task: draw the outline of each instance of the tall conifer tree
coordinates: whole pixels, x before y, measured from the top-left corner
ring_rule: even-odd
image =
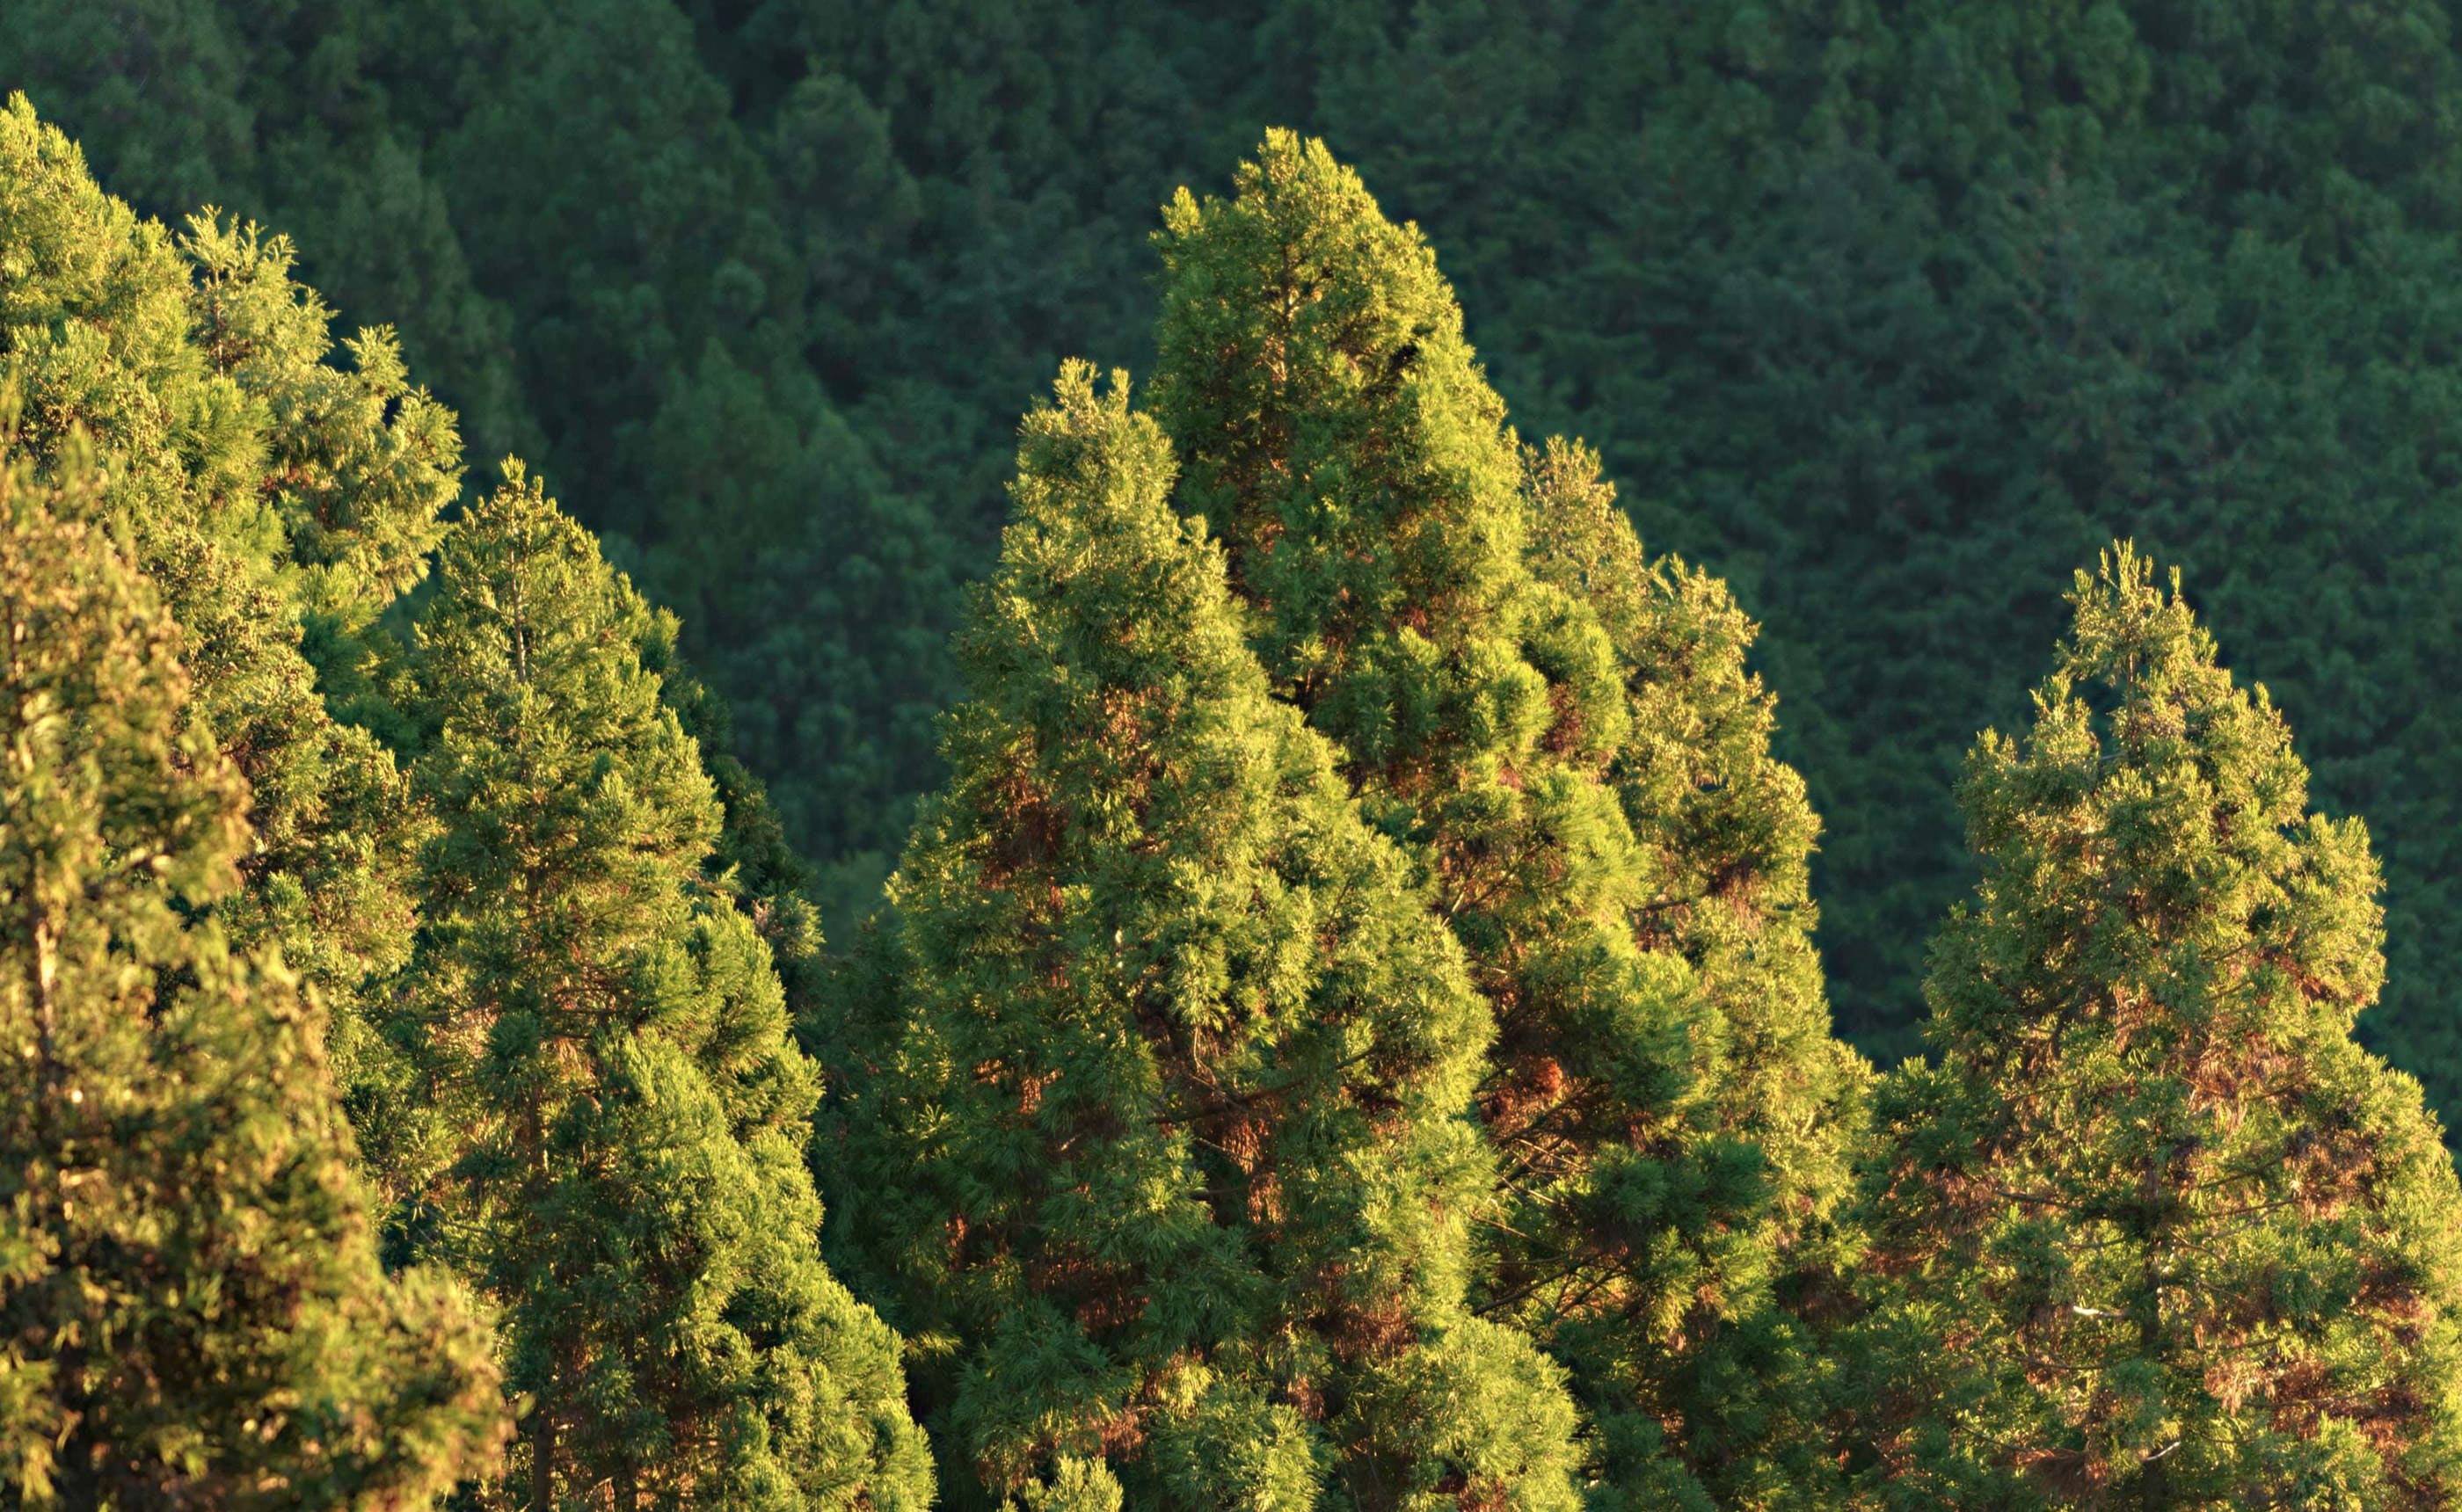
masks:
[[[1837,1187],[1847,1132],[1819,1118],[1856,1111],[1839,1084],[1803,1086],[1808,1073],[1855,1082],[1861,1073],[1830,1045],[1807,867],[1820,826],[1797,771],[1771,756],[1776,700],[1744,663],[1758,631],[1720,579],[1674,557],[1649,558],[1590,448],[1556,439],[1525,456],[1532,572],[1594,614],[1613,648],[1627,687],[1629,720],[1606,769],[1643,856],[1649,902],[1632,920],[1645,948],[1677,951],[1695,970],[1701,991],[1735,1034],[1716,1094],[1723,1117],[1747,1130],[1784,1175],[1780,1180],[1795,1205]]]
[[[82,432],[114,477],[106,503],[128,530],[135,557],[182,626],[193,691],[185,715],[210,729],[244,776],[255,842],[241,859],[243,886],[213,905],[239,944],[279,943],[289,965],[333,1005],[342,1080],[362,1090],[380,1083],[377,1048],[361,1030],[361,995],[407,962],[412,922],[409,873],[419,831],[403,778],[376,738],[329,716],[309,649],[347,662],[351,638],[420,575],[440,510],[460,486],[460,450],[451,414],[408,382],[388,332],[365,331],[351,344],[352,367],[330,366],[329,313],[291,278],[289,244],[201,215],[180,240],[100,191],[75,146],[15,97],[0,115],[0,261],[16,270],[0,298],[0,368],[24,393],[21,444],[45,468]],[[389,1114],[366,1109],[371,1157],[380,1173],[393,1163]]]
[[[1578,457],[1527,467],[1462,335],[1461,314],[1415,227],[1393,225],[1322,144],[1276,132],[1226,202],[1182,194],[1167,210],[1158,409],[1187,461],[1183,505],[1221,525],[1256,647],[1277,687],[1341,746],[1363,810],[1419,856],[1500,1027],[1480,1100],[1514,1201],[1498,1230],[1489,1304],[1535,1328],[1569,1365],[1595,1418],[1594,1468],[1614,1496],[1646,1504],[1716,1493],[1768,1504],[1824,1496],[1822,1463],[1799,1449],[1812,1367],[1772,1297],[1799,1236],[1823,1222],[1844,1186],[1843,1127],[1858,1083],[1852,1059],[1829,1039],[1804,931],[1801,875],[1812,830],[1797,783],[1766,757],[1767,703],[1739,673],[1744,626],[1719,597],[1681,572],[1654,583]]]
[[[1683,1245],[1661,1249],[1656,1282],[1634,1292],[1674,1300],[1707,1280],[1719,1294],[1690,1329],[1670,1333],[1630,1307],[1594,1316],[1540,1310],[1559,1347],[1597,1383],[1648,1383],[1599,1396],[1602,1436],[1632,1452],[1671,1415],[1697,1435],[1685,1457],[1710,1467],[1701,1479],[1722,1505],[1825,1505],[1836,1490],[1820,1415],[1828,1382],[1814,1329],[1836,1314],[1858,1241],[1837,1213],[1869,1070],[1831,1040],[1809,893],[1809,858],[1819,828],[1799,774],[1770,754],[1775,702],[1744,661],[1757,631],[1721,580],[1674,558],[1649,559],[1589,448],[1554,440],[1524,457],[1532,572],[1594,613],[1613,647],[1626,683],[1629,720],[1604,772],[1633,832],[1645,902],[1629,919],[1643,950],[1678,956],[1692,968],[1699,1011],[1727,1037],[1704,1076],[1704,1122],[1725,1137],[1700,1158],[1762,1167],[1767,1204],[1736,1227],[1712,1180],[1678,1201],[1690,1223]],[[1617,1489],[1644,1506],[1662,1493],[1646,1475]],[[1697,1245],[1708,1264],[1683,1254]]]
[[[2074,624],[2020,742],[1987,733],[1972,754],[1962,798],[1984,879],[1935,941],[1928,985],[1933,1062],[1896,1074],[1875,1111],[1885,1141],[1871,1203],[1878,1305],[1862,1402],[1877,1493],[1891,1506],[2446,1508],[2462,1496],[2462,1194],[2416,1084],[2357,1048],[2350,1028],[2383,983],[2378,875],[2362,825],[2308,812],[2305,771],[2266,693],[2237,688],[2177,591],[2157,586],[2149,562],[2122,545],[2075,583]]]
[[[929,1377],[955,1484],[950,1504],[1062,1508],[1571,1508],[1570,1411],[1552,1370],[1523,1338],[1465,1309],[1474,1215],[1487,1208],[1492,1167],[1468,1109],[1490,1023],[1398,849],[1360,821],[1327,744],[1271,693],[1244,640],[1220,547],[1169,508],[1174,461],[1158,426],[1129,409],[1124,375],[1098,394],[1091,367],[1069,364],[1049,405],[1027,416],[1001,568],[976,597],[959,650],[972,692],[945,727],[950,787],[929,802],[892,890],[899,925],[881,976],[896,994],[855,1080],[852,1138],[871,1198],[851,1235],[943,1359]]]
[[[507,1423],[486,1331],[464,1294],[431,1273],[385,1279],[323,1055],[323,1015],[276,958],[231,951],[218,924],[193,916],[232,893],[248,845],[245,784],[184,707],[191,687],[175,655],[183,637],[115,545],[92,475],[74,470],[68,494],[34,487],[16,463],[0,469],[0,1483],[13,1505],[400,1509],[426,1505],[460,1478],[486,1473]]]
[[[535,1512],[614,1497],[617,1504],[778,1509],[920,1508],[929,1498],[929,1462],[905,1409],[895,1338],[825,1271],[816,1249],[821,1211],[803,1160],[817,1079],[790,1040],[771,956],[752,922],[703,871],[722,826],[713,788],[640,650],[658,639],[651,611],[514,463],[508,485],[468,512],[444,546],[437,593],[418,629],[418,712],[432,733],[413,771],[441,823],[422,858],[422,929],[408,1009],[388,1029],[416,1066],[442,1130],[428,1144],[450,1157],[422,1182],[421,1242],[465,1265],[505,1307],[509,1381],[530,1397],[515,1494]]]

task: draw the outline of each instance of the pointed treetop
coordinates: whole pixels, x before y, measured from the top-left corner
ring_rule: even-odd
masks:
[[[471,508],[449,533],[415,648],[416,714],[432,731],[413,768],[442,825],[422,858],[424,914],[421,954],[387,1034],[407,1047],[441,1126],[422,1141],[436,1156],[421,1186],[433,1241],[504,1303],[508,1378],[533,1399],[521,1448],[535,1507],[610,1485],[645,1503],[780,1508],[859,1505],[916,1512],[928,1497],[929,1458],[904,1406],[896,1338],[831,1276],[817,1252],[821,1209],[804,1161],[819,1078],[793,1043],[771,955],[725,877],[709,871],[722,822],[713,784],[646,654],[662,654],[672,632],[516,462],[504,486]]]
[[[1400,849],[1361,822],[1329,744],[1279,700],[1246,644],[1220,547],[1170,507],[1173,454],[1158,426],[1073,363],[1023,428],[1012,526],[960,647],[975,694],[946,723],[947,788],[927,804],[896,880],[895,1007],[864,1014],[877,1037],[856,1048],[847,1144],[864,1176],[848,1242],[866,1252],[918,1336],[951,1340],[949,1358],[917,1372],[950,1467],[970,1465],[983,1491],[1049,1509],[1492,1505],[1538,1512],[1572,1506],[1569,1402],[1526,1339],[1468,1312],[1474,1218],[1489,1204],[1488,1158],[1466,1113],[1490,1026]]]
[[[1492,745],[1546,721],[1544,691],[1504,646],[1483,645],[1503,607],[1525,588],[1519,460],[1499,400],[1463,340],[1460,311],[1416,227],[1387,221],[1357,177],[1317,141],[1276,130],[1239,173],[1232,201],[1178,193],[1157,238],[1167,274],[1155,402],[1186,464],[1183,505],[1216,522],[1231,549],[1235,587],[1257,607],[1259,650],[1270,674],[1295,687],[1304,705],[1330,704],[1317,722],[1371,763],[1452,741]],[[1445,680],[1429,663],[1466,655],[1472,663]]]
[[[1883,1141],[1872,1176],[1868,1393],[1852,1409],[1869,1427],[1875,1474],[1897,1486],[1981,1505],[2024,1488],[2062,1505],[2446,1507],[2462,1489],[2462,1190],[2416,1084],[2360,1048],[2348,1031],[2383,981],[2377,871],[2362,825],[2307,812],[2304,769],[2264,691],[2237,687],[2171,579],[2123,542],[2072,589],[2073,622],[2022,738],[1981,737],[1962,794],[1983,877],[1935,940],[1928,986],[1937,1064],[1904,1067],[1875,1101]]]
[[[2343,1034],[2383,984],[2378,875],[2363,825],[2308,813],[2306,770],[2263,686],[2240,690],[2180,593],[2177,572],[2162,586],[2151,562],[2124,541],[2105,553],[2096,573],[2079,572],[2069,596],[2074,624],[2036,699],[2033,725],[2020,741],[1987,732],[1971,759],[1964,793],[1971,837],[1987,874],[1975,911],[1952,921],[1933,970],[1936,1043],[1952,1049],[1962,1036],[2003,1033],[2009,1012],[2042,1013],[2062,1005],[2123,1034],[2153,1033],[2138,1052],[2151,1055],[2180,1033]],[[2002,931],[2014,941],[2064,941],[2019,961],[1974,956],[1968,942]]]
[[[659,849],[698,863],[716,843],[720,815],[697,748],[659,696],[659,677],[642,664],[641,648],[654,642],[653,612],[625,576],[608,565],[588,531],[562,510],[517,459],[508,458],[504,485],[471,506],[440,552],[438,592],[419,625],[419,653],[434,716],[478,742],[495,735],[568,744],[567,756],[587,765],[598,751],[624,768],[629,788],[660,816]]]
[[[1108,390],[1098,390],[1091,363],[1065,362],[1050,403],[1032,410],[1021,425],[1020,469],[1011,486],[1012,520],[1003,534],[1003,561],[988,583],[972,591],[970,618],[957,644],[977,696],[990,696],[1010,678],[1049,677],[1056,697],[1073,677],[1131,687],[1164,686],[1209,666],[1235,666],[1247,660],[1236,622],[1220,611],[1226,600],[1215,549],[1191,550],[1204,529],[1156,508],[1177,472],[1170,444],[1151,417],[1131,410],[1127,374],[1114,371]],[[1184,649],[1176,642],[1186,632],[1208,639],[1204,647]]]
[[[1592,1475],[1619,1485],[1692,1485],[1683,1495],[1765,1500],[1777,1483],[1817,1505],[1830,1470],[1807,1445],[1817,1367],[1781,1296],[1830,1253],[1799,1246],[1826,1224],[1846,1175],[1843,1118],[1861,1088],[1853,1058],[1829,1039],[1803,885],[1813,822],[1795,773],[1768,757],[1769,702],[1741,661],[1752,629],[1715,581],[1647,562],[1586,451],[1564,445],[1525,459],[1465,340],[1461,314],[1415,227],[1393,223],[1322,144],[1274,132],[1227,201],[1178,196],[1158,240],[1166,270],[1156,405],[1187,463],[1181,506],[1224,522],[1235,589],[1274,687],[1343,748],[1363,813],[1410,847],[1498,1025],[1479,1104],[1510,1199],[1489,1241],[1491,1304],[1547,1342],[1594,1413]]]

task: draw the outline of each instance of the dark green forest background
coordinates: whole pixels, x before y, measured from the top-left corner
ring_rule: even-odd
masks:
[[[2300,732],[2325,810],[2365,816],[2387,872],[2389,982],[2361,1034],[2422,1080],[2449,1119],[2462,1105],[2462,1042],[2444,1002],[2462,946],[2454,855],[2460,536],[2462,105],[2449,9],[2425,0],[2109,4],[1955,0],[1905,3],[1078,3],[1074,0],[0,0],[0,75],[82,144],[106,186],[158,216],[211,202],[293,235],[339,326],[396,324],[411,370],[459,411],[473,459],[523,453],[684,627],[685,651],[731,703],[733,747],[768,784],[840,941],[875,891],[936,769],[933,715],[951,701],[959,587],[990,566],[1021,413],[1067,355],[1151,367],[1156,209],[1179,184],[1214,190],[1268,122],[1319,135],[1437,248],[1485,364],[1527,436],[1576,432],[1599,447],[1646,541],[1721,573],[1763,626],[1760,665],[1781,699],[1780,754],[1802,769],[1825,826],[1814,889],[1839,1029],[1884,1059],[1914,1048],[1922,942],[1973,875],[1952,792],[1975,730],[2016,723],[2062,621],[2067,570],[2118,534],[2186,569],[2192,598],[2243,676],[2264,680]]]

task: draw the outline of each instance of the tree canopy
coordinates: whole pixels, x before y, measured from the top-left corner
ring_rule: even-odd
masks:
[[[1834,1041],[1784,879],[1801,871],[1813,828],[1793,775],[1769,764],[1751,712],[1723,750],[1696,738],[1716,705],[1676,678],[1697,612],[1655,585],[1628,527],[1619,534],[1585,456],[1564,443],[1525,458],[1463,339],[1460,312],[1416,227],[1393,225],[1322,143],[1273,133],[1228,202],[1180,195],[1166,215],[1160,409],[1188,459],[1183,507],[1226,523],[1231,568],[1261,659],[1284,694],[1341,747],[1364,815],[1410,847],[1499,1026],[1479,1100],[1512,1200],[1493,1229],[1492,1307],[1513,1308],[1566,1359],[1598,1415],[1595,1469],[1619,1484],[1709,1475],[1730,1495],[1820,1495],[1773,1462],[1815,1399],[1781,1379],[1796,1350],[1766,1350],[1774,1285],[1841,1197],[1859,1070]],[[1718,786],[1731,822],[1776,831],[1770,854],[1702,826],[1697,782],[1655,774],[1672,720],[1686,762],[1743,767]],[[1767,950],[1713,951],[1694,876],[1713,871],[1745,937],[1772,935]],[[1760,1352],[1757,1368],[1719,1358],[1731,1348]]]
[[[2286,723],[2263,691],[2238,687],[2172,585],[2158,586],[2149,561],[2123,544],[2075,581],[2074,623],[2020,741],[1987,732],[1972,755],[1962,796],[1984,875],[1972,905],[1955,911],[1933,946],[1929,1036],[1937,1061],[1900,1071],[1880,1099],[1871,1204],[1870,1450],[1895,1481],[1894,1505],[2443,1507],[2462,1481],[2462,1192],[2414,1080],[2391,1070],[2349,1037],[2384,980],[2377,875],[2363,826],[2312,813]]]
[[[805,1144],[817,1078],[792,1043],[772,941],[803,971],[818,942],[759,785],[725,761],[714,785],[682,721],[723,729],[724,714],[674,655],[675,630],[603,565],[594,542],[520,478],[446,526],[463,476],[455,417],[409,379],[388,331],[364,330],[334,365],[323,301],[292,280],[290,244],[204,211],[178,239],[97,188],[76,147],[16,97],[0,119],[0,243],[11,272],[0,319],[0,432],[11,444],[3,589],[11,616],[13,898],[10,1148],[20,1156],[7,1236],[9,1484],[36,1503],[402,1506],[516,1496],[501,1448],[516,1415],[530,1506],[572,1505],[612,1486],[672,1502],[795,1508],[921,1506],[930,1471],[905,1407],[895,1339],[822,1266]],[[444,572],[404,616],[435,556]]]
[[[438,825],[421,858],[421,939],[396,1011],[382,1025],[426,1094],[433,1167],[406,1184],[418,1246],[461,1267],[504,1307],[508,1383],[526,1394],[527,1505],[545,1512],[612,1488],[621,1500],[775,1509],[923,1507],[929,1476],[888,1330],[826,1272],[817,1252],[821,1212],[804,1158],[817,1079],[789,1036],[784,994],[761,933],[705,864],[719,843],[723,814],[696,747],[640,658],[652,613],[517,464],[505,485],[456,522],[416,633],[410,712],[433,732],[412,767]]]
[[[241,951],[199,910],[235,893],[249,832],[242,778],[184,715],[194,685],[178,660],[184,636],[115,541],[96,473],[76,464],[50,485],[14,457],[0,463],[0,1483],[18,1505],[374,1508],[429,1505],[462,1477],[485,1474],[508,1425],[483,1312],[441,1273],[384,1274],[367,1195],[324,1056],[325,1017],[273,950]]]
[[[479,455],[537,461],[684,632],[833,917],[868,909],[937,770],[929,715],[959,691],[943,641],[996,547],[1010,426],[1066,354],[1143,371],[1154,349],[1147,229],[1177,185],[1213,186],[1273,122],[1320,137],[1442,249],[1493,380],[1528,433],[1587,436],[1648,543],[1717,573],[1761,630],[1752,656],[1788,711],[1772,737],[1826,826],[1812,870],[1830,927],[1821,943],[1841,1030],[1884,1063],[1919,1048],[1921,939],[1972,875],[1950,794],[1971,732],[2023,714],[2000,649],[2051,643],[2066,572],[2121,534],[2186,564],[2224,638],[2301,724],[2322,806],[2376,818],[2391,921],[2386,1003],[2362,1030],[2448,1110],[2462,1093],[2462,1051],[2438,993],[2462,938],[2451,878],[2452,694],[2434,671],[2451,632],[2451,267],[2460,214],[2452,15],[2444,4],[1680,4],[1581,7],[1551,0],[1244,0],[1231,5],[795,0],[20,0],[11,12],[15,82],[85,142],[119,194],[169,220],[216,202],[297,236],[314,282],[352,321],[395,323],[411,367],[461,411]]]
[[[1469,1110],[1491,1023],[1399,850],[1360,819],[1327,743],[1280,702],[1245,645],[1220,547],[1169,508],[1173,452],[1155,421],[1130,409],[1124,374],[1099,393],[1090,367],[1065,366],[1052,403],[1027,416],[1001,568],[976,596],[959,653],[972,691],[946,726],[950,788],[929,801],[892,889],[899,926],[891,1011],[879,1012],[850,1144],[870,1191],[850,1244],[875,1252],[910,1329],[961,1341],[939,1382],[943,1465],[971,1465],[984,1491],[1079,1502],[1070,1475],[1113,1476],[1134,1506],[1569,1509],[1571,1403],[1528,1340],[1467,1309],[1474,1229],[1495,1174]]]
[[[2454,563],[2451,284],[2462,214],[2451,7],[2389,4],[1709,4],[717,0],[16,0],[6,17],[13,95],[0,119],[0,1485],[29,1504],[1015,1512],[2305,1507],[2424,1512],[2462,1498],[2462,1192],[2436,1116],[2462,1096],[2451,1013]]]

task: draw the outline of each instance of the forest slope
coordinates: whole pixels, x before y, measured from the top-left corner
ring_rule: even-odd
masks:
[[[1779,738],[1826,824],[1814,887],[1841,1029],[1886,1059],[1913,1048],[1921,939],[1970,875],[1950,792],[1970,733],[2021,715],[2006,650],[2050,643],[2063,572],[2119,533],[2182,564],[2219,637],[2304,732],[2323,807],[2370,818],[2388,879],[2390,976],[2366,1032],[2450,1113],[2462,1104],[2462,1040],[2438,1003],[2462,949],[2451,749],[2462,695],[2439,671],[2457,614],[2454,234],[2462,216],[2461,105],[2446,5],[1986,3],[1575,6],[1556,0],[1262,0],[1205,6],[962,0],[11,0],[8,79],[83,141],[107,184],[157,214],[212,200],[296,233],[344,320],[398,323],[411,365],[461,410],[477,457],[524,449],[688,630],[687,648],[735,707],[738,750],[769,782],[792,838],[820,864],[833,918],[867,905],[936,769],[930,715],[952,698],[957,586],[990,567],[1016,416],[1067,353],[1147,366],[1156,206],[1182,182],[1207,188],[1268,121],[1320,134],[1441,248],[1488,371],[1525,430],[1587,436],[1652,550],[1677,550],[1724,576],[1765,629],[1760,665],[1783,702]]]

